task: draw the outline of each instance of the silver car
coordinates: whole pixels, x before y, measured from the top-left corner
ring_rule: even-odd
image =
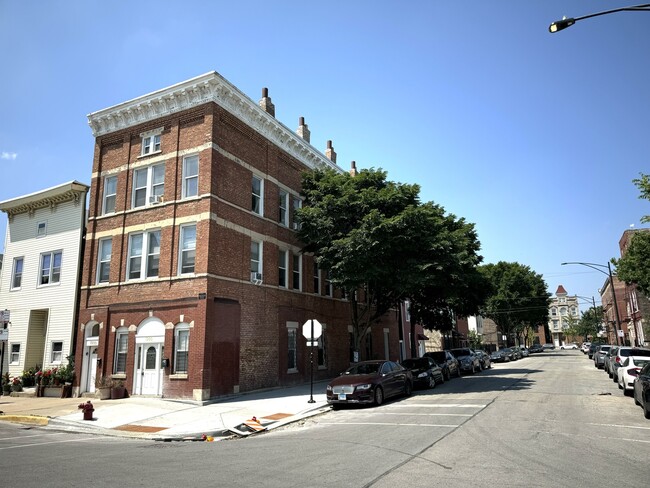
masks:
[[[607,352],[614,346],[610,345],[605,344],[598,346],[593,355],[594,366],[599,369],[603,369],[605,364],[605,359]]]

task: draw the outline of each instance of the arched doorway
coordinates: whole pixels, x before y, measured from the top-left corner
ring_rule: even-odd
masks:
[[[164,325],[162,321],[154,317],[149,317],[139,325],[136,336],[135,365],[133,393],[137,395],[162,395],[162,377],[163,371],[162,364],[162,360],[164,349]]]

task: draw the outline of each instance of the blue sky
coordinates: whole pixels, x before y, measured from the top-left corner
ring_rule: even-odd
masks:
[[[563,16],[574,17],[630,4],[622,1],[501,0],[359,1],[164,1],[0,1],[0,44],[2,51],[0,91],[0,201],[74,180],[90,183],[94,141],[85,115],[215,69],[256,102],[266,86],[276,107],[276,118],[293,129],[302,115],[311,130],[312,144],[323,152],[330,139],[344,169],[355,159],[359,168],[384,168],[392,180],[421,185],[421,196],[476,224],[485,262],[518,261],[543,275],[552,293],[562,283],[570,294],[597,296],[606,276],[583,266],[559,266],[564,261],[604,263],[617,256],[620,235],[650,211],[631,180],[643,172],[649,173],[650,69],[646,56],[650,46],[650,13],[623,12],[582,21],[562,32],[549,34],[547,25]],[[0,235],[5,235],[6,215],[0,214]]]

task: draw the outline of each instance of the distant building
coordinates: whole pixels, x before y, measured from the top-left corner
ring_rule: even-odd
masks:
[[[630,335],[630,342],[635,345],[641,345],[650,346],[650,298],[637,288],[635,284],[625,284],[624,292],[625,308],[625,317],[626,325]],[[630,229],[625,231],[619,241],[619,246],[622,258],[624,256],[631,240],[634,235],[639,232],[648,232],[650,229],[647,228],[643,229]]]
[[[569,296],[563,285],[559,284],[554,297],[551,298],[551,302],[549,306],[549,317],[548,328],[550,332],[552,343],[557,347],[563,345],[567,339],[565,336],[565,330],[570,327],[571,320],[579,320],[579,305],[577,296]]]
[[[75,181],[27,195],[0,202],[0,210],[7,214],[8,222],[6,230],[4,264],[1,275],[0,306],[10,312],[8,346],[5,352],[8,369],[11,376],[21,376],[24,370],[34,367],[51,368],[67,364],[67,358],[73,350],[80,270],[86,211],[86,196],[89,186]]]
[[[603,285],[599,291],[601,298],[605,327],[605,333],[608,344],[620,344],[627,345],[632,344],[628,328],[627,309],[625,298],[626,296],[626,286],[624,282],[620,281],[615,274],[612,280],[607,276]],[[614,301],[612,293],[612,281],[616,298],[616,307]]]

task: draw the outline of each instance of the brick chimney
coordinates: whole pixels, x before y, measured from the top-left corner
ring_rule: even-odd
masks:
[[[299,126],[296,131],[298,135],[304,139],[307,143],[310,143],[310,132],[307,125],[304,121],[304,117],[300,117],[299,120]]]
[[[262,88],[262,97],[259,102],[259,106],[266,112],[275,117],[275,107],[271,100],[271,99],[268,95],[268,88]]]
[[[356,162],[354,161],[352,161],[351,164],[351,168],[349,172],[352,177],[356,176],[357,174]]]
[[[336,164],[336,153],[333,148],[332,145],[332,141],[328,139],[327,143],[327,147],[325,151],[325,156],[329,159],[334,163]]]

